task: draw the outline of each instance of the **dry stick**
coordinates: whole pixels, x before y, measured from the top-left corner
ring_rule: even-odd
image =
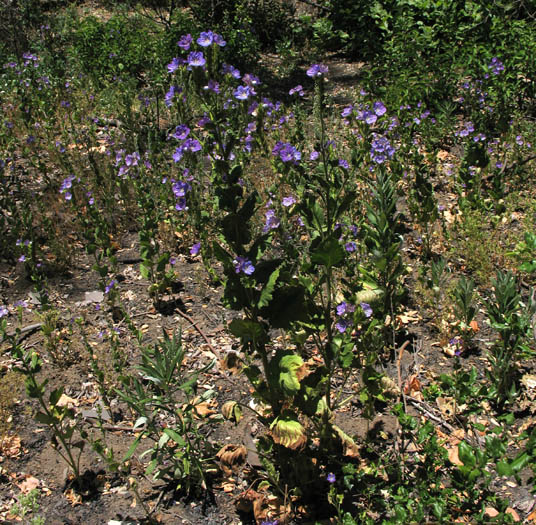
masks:
[[[215,349],[211,344],[208,338],[202,330],[202,329],[198,327],[195,321],[188,315],[179,309],[176,309],[180,316],[181,316],[189,322],[191,323],[191,324],[202,337],[205,341],[213,353],[216,355],[218,354]]]
[[[399,350],[399,355],[397,361],[398,386],[403,399],[405,411],[407,409],[406,402],[406,398],[403,392],[401,374],[401,361],[405,348],[409,345],[410,341],[408,340],[403,343]]]

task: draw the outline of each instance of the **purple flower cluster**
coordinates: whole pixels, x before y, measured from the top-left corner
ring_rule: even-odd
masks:
[[[293,146],[289,143],[278,141],[273,148],[272,153],[275,156],[279,156],[281,160],[285,163],[290,162],[297,164],[301,159],[301,153]]]
[[[320,64],[312,64],[314,65],[310,66],[306,73],[309,77],[313,78],[320,77],[324,74],[328,73],[328,68],[326,65]]]
[[[255,268],[250,260],[245,258],[240,255],[233,260],[233,264],[235,268],[235,273],[243,273],[246,275],[251,275],[255,270]]]
[[[9,312],[8,308],[4,305],[0,305],[0,318],[7,316],[9,313]]]
[[[209,47],[214,44],[223,47],[227,44],[226,43],[222,36],[218,34],[211,31],[203,32],[202,31],[196,43],[202,47]]]
[[[463,128],[461,130],[454,133],[455,136],[463,137],[467,137],[468,136],[475,131],[473,123],[470,121],[466,123],[465,123]]]
[[[496,57],[493,57],[490,64],[488,66],[489,70],[490,69],[494,75],[499,75],[503,70],[504,72],[504,66],[502,62]]]
[[[339,317],[335,325],[336,329],[341,333],[344,333],[348,328],[352,326],[351,314],[355,311],[355,306],[344,301],[336,307],[336,312]]]
[[[178,146],[173,154],[172,158],[176,163],[180,161],[184,155],[184,153],[190,152],[193,153],[200,151],[202,147],[199,141],[195,139],[191,138],[186,138],[190,130],[185,125],[182,129],[182,131],[177,131],[180,126],[178,126],[172,136],[181,140],[185,140],[182,144]],[[178,138],[182,136],[184,137],[184,139]]]
[[[188,182],[181,180],[177,181],[173,181],[172,185],[172,189],[173,193],[177,200],[175,207],[176,211],[182,211],[187,209],[186,200],[186,194],[191,190],[191,186]],[[187,175],[187,170],[185,170],[185,171]]]
[[[273,229],[277,229],[280,225],[280,221],[277,217],[274,210],[270,207],[265,213],[265,224],[263,228],[263,233],[267,233],[269,231]]]
[[[72,193],[69,191],[72,187],[72,183],[75,179],[76,177],[74,175],[70,175],[64,179],[60,187],[60,193],[64,195],[66,200],[70,201],[72,198]]]
[[[299,94],[298,95],[298,96],[303,97],[304,95],[304,91],[302,85],[298,85],[293,88],[289,90],[289,95]]]
[[[387,160],[393,157],[395,152],[395,148],[391,145],[386,136],[375,137],[371,144],[371,150],[370,152],[372,161],[378,164],[381,164]]]

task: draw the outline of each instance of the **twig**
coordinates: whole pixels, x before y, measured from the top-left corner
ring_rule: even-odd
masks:
[[[179,309],[177,309],[177,311],[181,317],[182,317],[191,323],[191,324],[202,337],[209,347],[214,354],[217,355],[218,353],[215,349],[210,342],[208,338],[202,330],[191,317]]]
[[[28,325],[18,330],[13,331],[7,334],[9,338],[16,336],[20,332],[21,336],[16,344],[19,344],[25,339],[37,331],[42,327],[43,323],[36,323],[34,324]]]
[[[403,399],[405,411],[407,409],[406,402],[406,397],[403,391],[402,385],[401,372],[401,362],[405,348],[409,345],[410,341],[406,340],[400,348],[399,351],[399,355],[397,361],[398,386]]]

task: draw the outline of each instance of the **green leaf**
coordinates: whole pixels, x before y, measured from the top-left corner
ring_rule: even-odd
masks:
[[[497,462],[496,467],[497,473],[501,476],[509,476],[513,475],[514,472],[511,466],[507,461],[502,460]]]
[[[56,406],[64,391],[63,386],[59,388],[54,390],[50,393],[49,400],[51,406]]]
[[[136,438],[129,448],[127,452],[123,458],[121,462],[123,463],[130,459],[133,455],[134,454],[139,443],[144,433],[140,433]]]
[[[150,268],[149,264],[144,261],[140,263],[140,272],[141,276],[145,279],[149,279],[151,267]]]
[[[167,435],[176,443],[180,446],[184,446],[186,445],[186,441],[175,431],[169,428],[165,428],[163,432]]]
[[[315,264],[319,264],[329,268],[337,265],[344,260],[345,254],[344,249],[336,239],[332,238],[329,238],[322,242],[312,251],[311,262]]]
[[[55,418],[47,414],[42,412],[38,412],[35,416],[35,420],[40,423],[47,425],[52,425],[56,422]]]
[[[239,338],[243,344],[251,342],[264,341],[266,338],[266,333],[262,325],[257,322],[244,319],[234,319],[229,325],[229,329],[232,334]]]
[[[461,441],[458,446],[458,450],[459,458],[466,467],[473,467],[476,463],[476,459],[473,450],[465,441]]]
[[[304,361],[300,356],[287,352],[278,351],[272,359],[270,363],[270,367],[276,378],[279,388],[288,396],[296,394],[300,389],[300,382],[302,375],[304,365]]]
[[[268,281],[262,290],[259,300],[258,299],[257,307],[260,308],[267,306],[272,299],[273,295],[272,296],[278,277],[279,279],[280,268],[278,268],[274,271],[273,271],[268,280]]]

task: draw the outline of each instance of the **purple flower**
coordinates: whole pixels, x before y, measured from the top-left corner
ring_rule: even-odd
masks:
[[[189,134],[190,132],[190,128],[183,124],[177,125],[174,131],[170,136],[178,140],[185,140]]]
[[[341,113],[342,118],[343,117],[347,117],[351,115],[354,109],[354,106],[352,105],[348,105],[350,106],[345,107]]]
[[[296,201],[294,197],[292,196],[287,196],[282,199],[282,205],[285,207],[289,207],[293,205]]]
[[[293,88],[289,90],[289,95],[292,95],[297,94],[301,97],[305,96],[304,95],[304,91],[302,86],[300,85],[298,85]]]
[[[187,209],[187,206],[185,197],[180,197],[175,205],[175,209],[178,211],[182,211]]]
[[[378,101],[373,104],[373,110],[375,114],[379,117],[385,114],[387,110],[383,103],[380,101]]]
[[[341,167],[345,169],[349,169],[349,164],[347,160],[343,159],[339,159],[338,164]]]
[[[189,50],[190,47],[193,40],[191,34],[187,34],[182,36],[178,42],[177,45],[184,50]]]
[[[329,473],[326,478],[328,482],[332,484],[335,483],[336,479],[335,475],[333,473]]]
[[[342,316],[348,313],[353,313],[355,310],[355,306],[344,301],[341,303],[336,307],[337,315]]]
[[[212,45],[214,38],[214,34],[211,30],[207,32],[202,32],[197,40],[197,44],[203,47],[208,47]]]
[[[171,107],[173,99],[176,93],[179,93],[183,90],[179,90],[176,86],[172,85],[169,89],[165,96],[164,102],[167,107]]]
[[[369,318],[373,315],[373,311],[369,304],[364,302],[363,301],[360,305],[366,317]]]
[[[176,57],[174,58],[173,58],[171,63],[168,64],[167,68],[169,73],[173,73],[179,68],[180,64],[180,62],[178,58]]]
[[[0,318],[7,316],[9,313],[8,309],[7,308],[5,305],[1,305],[0,308]]]
[[[194,256],[198,254],[200,250],[201,246],[201,243],[196,243],[191,247],[190,251],[190,255]]]
[[[306,72],[307,76],[311,77],[312,78],[319,77],[328,72],[328,68],[326,65],[320,64],[313,64]]]
[[[233,262],[235,268],[235,272],[238,273],[242,272],[247,275],[251,275],[254,272],[255,268],[250,260],[240,256],[238,256]]]
[[[392,146],[387,138],[382,136],[374,139],[371,144],[371,159],[376,163],[380,164],[388,159],[393,157],[395,150]]]
[[[263,233],[265,233],[272,229],[277,229],[280,225],[280,220],[276,217],[275,212],[274,210],[270,208],[266,211],[265,216],[265,225],[263,229]]]
[[[183,150],[193,152],[201,151],[202,147],[198,140],[190,138],[189,137],[182,145]]]
[[[345,244],[345,250],[350,253],[356,251],[357,247],[356,243],[352,241],[349,242]]]
[[[234,78],[236,79],[240,79],[241,77],[240,71],[233,66],[228,64],[223,64],[222,66],[222,70],[223,74],[228,74]]]
[[[319,156],[319,152],[317,151],[312,151],[309,157],[310,160],[312,161],[317,160]]]
[[[502,62],[496,57],[493,57],[488,67],[489,68],[491,69],[493,74],[496,75],[500,74],[501,71],[504,71],[504,66]]]
[[[212,91],[215,93],[220,93],[220,87],[218,82],[211,79],[207,82],[209,83],[203,88],[206,90]]]
[[[226,42],[220,34],[214,33],[213,38],[213,43],[219,45],[217,46],[224,47],[226,44]]]
[[[187,192],[191,190],[191,186],[187,182],[181,181],[177,181],[179,182],[175,182],[172,186],[172,190],[176,198],[184,197],[185,196]]]
[[[374,124],[377,120],[377,115],[374,113],[370,111],[364,111],[362,115],[362,120],[363,120],[369,125],[370,125]]]
[[[187,61],[189,66],[194,67],[203,67],[206,63],[206,61],[202,52],[191,52],[188,56]]]
[[[251,94],[253,94],[250,86],[238,86],[234,92],[233,95],[236,99],[240,100],[244,100],[248,99]]]
[[[24,254],[20,256],[18,260],[20,262],[24,262],[26,260],[26,256]]]
[[[183,151],[182,147],[177,147],[175,151],[172,156],[173,159],[175,163],[179,163],[183,156]]]
[[[117,285],[117,282],[114,278],[110,283],[106,285],[104,293],[107,294]]]

